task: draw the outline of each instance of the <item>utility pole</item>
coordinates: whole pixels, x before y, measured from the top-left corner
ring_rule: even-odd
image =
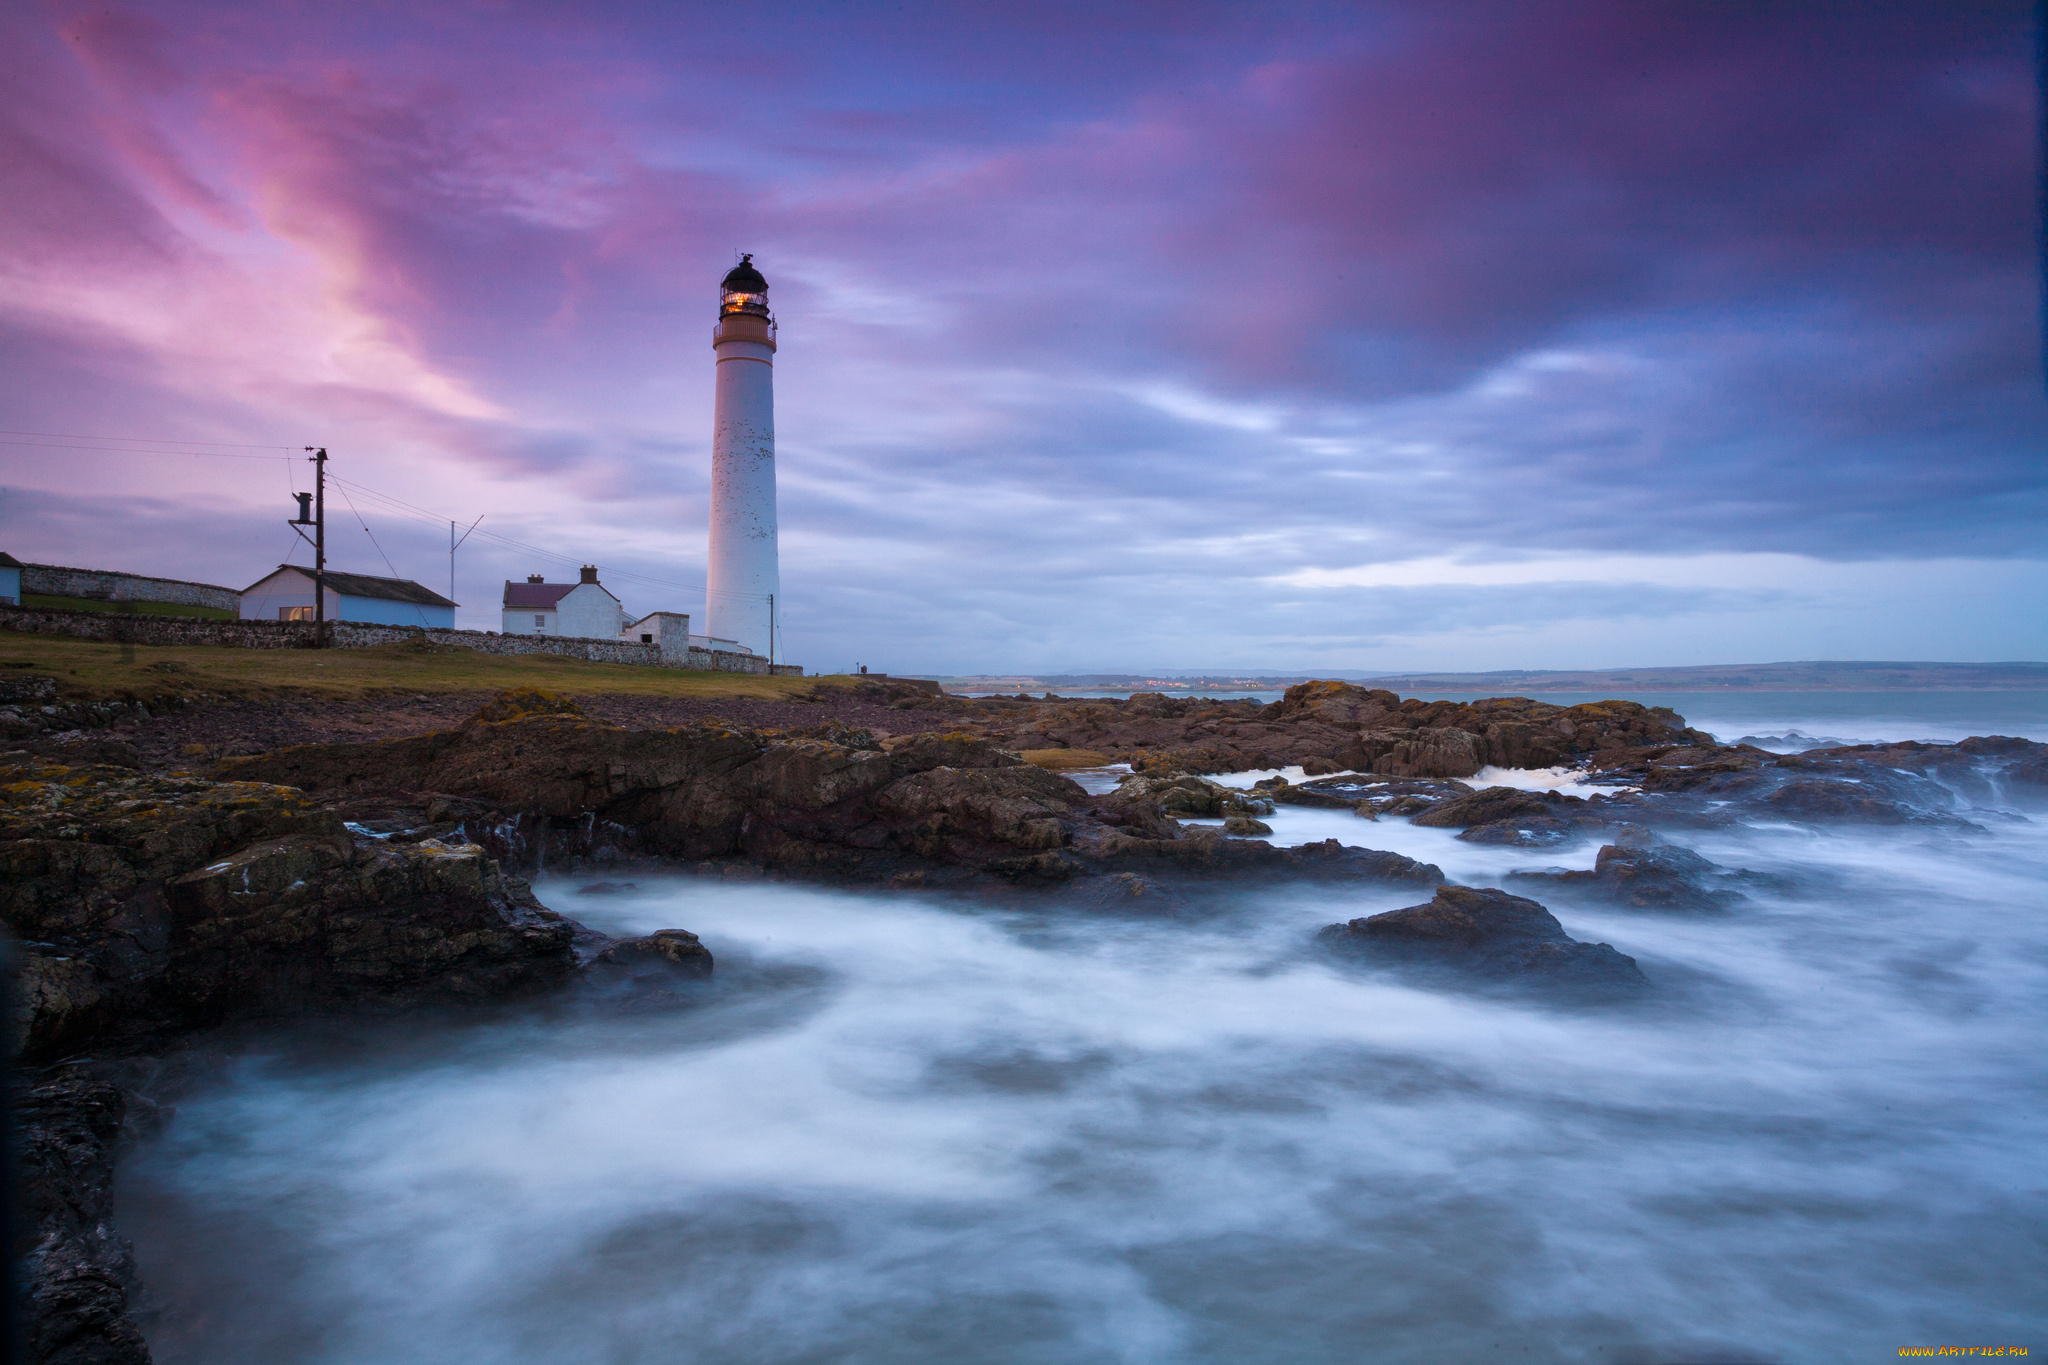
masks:
[[[769,662],[772,670],[775,662],[776,628],[776,614],[775,597],[772,593],[767,596],[769,611]]]
[[[314,576],[315,598],[315,648],[327,647],[327,632],[325,628],[324,551],[324,467],[329,455],[323,446],[309,458],[316,465],[315,518],[315,548],[316,560]]]

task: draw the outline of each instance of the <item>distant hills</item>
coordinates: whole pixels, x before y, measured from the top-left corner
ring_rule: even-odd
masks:
[[[938,679],[953,692],[1038,692],[1071,689],[1143,689],[1170,692],[1235,692],[1281,688],[1317,677],[1334,677],[1409,694],[1433,692],[1520,694],[1533,692],[1758,690],[2048,690],[2048,662],[1961,663],[1874,661],[1796,661],[1769,663],[1587,670],[1505,670],[1471,673],[1437,672],[1388,675],[1322,674],[1258,675],[1225,673],[1177,674],[965,675]]]

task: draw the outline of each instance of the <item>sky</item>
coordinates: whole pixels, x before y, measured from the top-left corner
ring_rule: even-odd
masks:
[[[630,611],[702,611],[717,280],[747,250],[768,277],[781,335],[775,375],[785,657],[818,670],[1331,672],[1640,666],[1789,659],[2048,659],[2048,406],[2042,385],[2037,37],[2029,4],[1235,3],[1013,4],[53,3],[24,0],[0,9],[0,546],[18,558],[245,586],[304,550],[288,527],[309,444],[331,452],[330,567],[449,586],[448,520],[484,520],[454,558],[460,625],[495,629],[502,581],[594,563]]]

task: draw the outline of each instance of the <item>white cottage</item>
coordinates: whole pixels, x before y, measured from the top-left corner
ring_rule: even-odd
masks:
[[[540,575],[530,575],[525,583],[505,582],[501,630],[505,634],[543,635],[614,640],[626,633],[630,621],[619,600],[599,583],[595,565],[581,568],[581,581],[573,584],[550,584]]]
[[[456,603],[415,582],[328,570],[323,574],[326,620],[453,629]],[[311,570],[287,564],[242,591],[239,616],[246,620],[315,620],[314,580]]]
[[[21,570],[24,566],[10,555],[0,551],[0,603],[17,606],[22,604]]]

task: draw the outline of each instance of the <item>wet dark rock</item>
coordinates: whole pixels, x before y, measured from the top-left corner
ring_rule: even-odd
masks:
[[[1510,884],[1531,889],[1546,887],[1588,899],[1631,908],[1692,911],[1718,911],[1728,909],[1746,898],[1727,882],[1736,875],[1691,850],[1667,843],[1648,830],[1626,830],[1619,841],[1600,848],[1592,871],[1518,872],[1509,875]]]
[[[1638,989],[1648,984],[1633,959],[1604,944],[1574,940],[1540,903],[1499,890],[1440,886],[1431,902],[1328,926],[1318,933],[1318,942],[1343,954],[1390,962],[1445,967],[1482,979],[1527,980],[1611,990]]]
[[[16,1230],[24,1244],[18,1250],[18,1329],[26,1360],[51,1365],[146,1365],[151,1358],[142,1334],[127,1314],[134,1269],[131,1247],[112,1228],[112,1180],[129,1101],[121,1088],[82,1065],[45,1072],[17,1091],[15,1121]]]
[[[1549,847],[1567,842],[1584,834],[1583,828],[1575,822],[1548,815],[1529,815],[1472,826],[1456,836],[1459,840],[1491,846],[1520,847]]]
[[[1402,699],[1392,692],[1335,681],[1299,683],[1271,706],[1139,693],[1128,699],[1080,699],[1034,704],[1013,699],[960,702],[962,721],[982,737],[1016,750],[1068,747],[1103,753],[1151,776],[1220,772],[1300,765],[1310,774],[1356,771],[1391,777],[1463,777],[1489,765],[1544,768],[1576,756],[1651,743],[1684,744],[1710,741],[1669,710],[1616,700],[1564,708],[1526,698],[1496,698],[1470,703]]]
[[[1441,868],[1397,853],[1348,846],[1333,838],[1321,842],[1304,844],[1282,851],[1285,862],[1297,872],[1326,877],[1338,877],[1429,886],[1443,883]]]
[[[396,1006],[434,999],[478,999],[548,984],[571,970],[574,929],[476,847],[428,841],[405,845],[347,832],[338,818],[295,790],[271,785],[143,775],[127,769],[37,765],[0,771],[0,921],[23,944],[12,1028],[23,1060],[32,1064],[92,1047],[131,1046],[238,1017],[276,1017],[365,1000]]]
[[[1273,803],[1265,794],[1229,787],[1199,776],[1150,777],[1134,772],[1119,780],[1116,795],[1127,800],[1153,803],[1162,814],[1177,818],[1231,816],[1255,816],[1273,813]]]
[[[1432,828],[1464,828],[1539,817],[1557,817],[1575,807],[1585,807],[1584,799],[1564,796],[1554,792],[1541,794],[1502,786],[1495,786],[1445,801],[1416,816],[1413,823]]]
[[[1779,747],[1797,751],[1840,746],[1845,742],[1837,738],[1808,736],[1795,729],[1780,735],[1745,735],[1732,742],[1736,746],[1749,746],[1763,748]]]
[[[1223,828],[1226,835],[1237,837],[1250,837],[1270,835],[1274,832],[1272,827],[1257,819],[1245,816],[1231,816],[1225,820]]]
[[[1338,791],[1310,784],[1300,784],[1266,789],[1273,803],[1313,808],[1334,809],[1355,809],[1360,798]]]
[[[593,972],[624,971],[635,977],[670,977],[703,978],[713,974],[713,956],[694,933],[669,928],[646,936],[619,940],[597,954],[586,970]]]
[[[1465,782],[1454,779],[1393,778],[1374,775],[1349,774],[1322,778],[1290,786],[1282,779],[1273,779],[1281,785],[1267,792],[1276,803],[1335,809],[1359,809],[1362,802],[1370,802],[1375,813],[1413,814],[1441,802],[1472,793],[1474,789]]]
[[[1772,813],[1807,821],[1858,821],[1866,823],[1898,824],[1909,823],[1920,813],[1883,793],[1858,782],[1848,780],[1808,779],[1786,783],[1762,798],[1761,805]]]

